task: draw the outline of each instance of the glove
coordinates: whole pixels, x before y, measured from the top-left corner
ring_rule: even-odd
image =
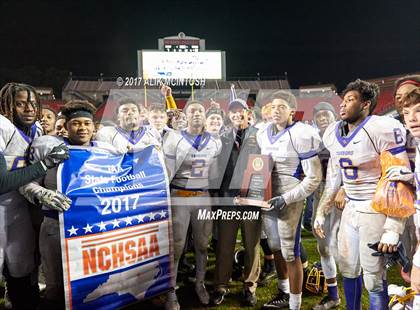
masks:
[[[72,202],[68,197],[61,193],[57,191],[53,191],[48,189],[43,188],[45,189],[40,190],[35,196],[39,203],[49,208],[60,212],[67,211],[70,207]]]
[[[411,264],[409,260],[404,247],[402,243],[398,241],[397,247],[397,251],[392,253],[384,253],[380,251],[379,252],[378,245],[379,247],[379,242],[375,242],[377,243],[371,244],[369,242],[368,247],[371,249],[375,251],[375,252],[370,255],[375,256],[383,256],[385,261],[385,267],[388,269],[397,263],[401,265],[404,272],[409,272],[411,268]]]
[[[271,205],[271,208],[267,211],[274,209],[278,211],[281,211],[286,205],[286,203],[284,199],[281,195],[274,197],[267,202]]]
[[[314,227],[315,232],[320,238],[324,239],[325,237],[324,227],[325,221],[325,216],[323,215],[316,215],[314,223]]]
[[[65,160],[69,159],[69,151],[66,145],[65,144],[61,144],[59,145],[54,147],[46,156],[42,161],[48,169],[49,168],[53,168]]]
[[[386,178],[390,180],[391,181],[399,181],[411,184],[413,184],[414,180],[414,175],[410,169],[406,167],[402,166],[392,166],[386,170]]]

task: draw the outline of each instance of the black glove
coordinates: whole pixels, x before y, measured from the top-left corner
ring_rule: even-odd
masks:
[[[397,248],[397,252],[391,253],[387,253],[379,252],[378,250],[378,246],[380,242],[377,242],[373,244],[369,243],[368,247],[377,252],[375,252],[370,255],[375,256],[384,256],[385,262],[385,267],[388,269],[394,265],[398,263],[402,266],[404,272],[407,273],[411,270],[411,264],[408,258],[404,247],[402,243],[398,241]]]
[[[272,209],[278,210],[276,211],[281,211],[286,206],[286,202],[285,201],[281,195],[274,197],[267,202],[271,205],[270,211]]]
[[[49,168],[53,168],[59,165],[60,163],[69,158],[69,152],[68,148],[65,144],[61,144],[59,145],[54,147],[46,156],[42,161],[48,169]]]

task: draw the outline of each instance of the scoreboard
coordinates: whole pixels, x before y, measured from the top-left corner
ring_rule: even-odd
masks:
[[[160,51],[175,52],[196,52],[205,50],[205,40],[196,37],[186,36],[184,32],[180,32],[177,36],[171,36],[159,39],[158,42],[158,48]]]

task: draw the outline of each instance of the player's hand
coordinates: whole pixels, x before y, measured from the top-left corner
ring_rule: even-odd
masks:
[[[412,171],[407,167],[401,166],[392,166],[387,169],[386,174],[386,178],[391,181],[399,181],[407,183],[412,184],[414,180],[414,175]]]
[[[286,203],[284,199],[281,195],[274,197],[267,202],[271,205],[271,208],[268,210],[272,210],[274,209],[278,211],[281,211],[286,205]]]
[[[398,248],[399,234],[391,231],[386,231],[388,232],[383,233],[380,242],[378,246],[378,252],[386,253],[390,253],[397,252]]]
[[[163,96],[167,97],[172,96],[172,91],[171,87],[168,86],[164,84],[163,83],[160,89],[161,92]]]
[[[70,208],[71,204],[71,200],[66,196],[60,192],[47,189],[44,188],[35,195],[38,200],[42,205],[54,210],[61,212],[66,211]]]
[[[220,104],[213,100],[213,98],[211,98],[210,101],[210,108],[215,108],[220,109]]]
[[[45,165],[47,168],[51,168],[55,167],[65,160],[69,159],[69,152],[68,148],[65,144],[61,144],[59,145],[54,147],[46,156],[42,161]]]
[[[340,189],[337,193],[334,199],[334,206],[339,209],[342,210],[344,209],[346,202],[346,194],[344,188],[340,188]]]
[[[420,268],[413,264],[410,277],[411,281],[411,288],[418,294],[420,294]]]
[[[314,227],[313,227],[316,234],[318,236],[322,239],[326,238],[324,228],[325,220],[325,216],[323,215],[316,215],[316,217],[314,223]]]

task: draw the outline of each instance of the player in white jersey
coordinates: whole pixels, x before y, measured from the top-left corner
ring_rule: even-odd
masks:
[[[323,143],[330,152],[331,157],[328,168],[326,186],[319,205],[315,221],[315,231],[320,237],[324,237],[325,216],[342,182],[348,199],[342,215],[338,237],[339,266],[342,273],[347,309],[361,309],[361,300],[362,286],[360,274],[363,269],[363,279],[370,298],[370,309],[386,309],[388,296],[386,290],[386,271],[382,257],[372,256],[373,251],[367,244],[379,242],[378,250],[383,252],[394,251],[404,228],[405,219],[391,217],[378,213],[372,209],[371,202],[381,175],[381,164],[379,158],[381,152],[388,151],[397,158],[408,161],[405,149],[405,130],[401,123],[392,118],[370,115],[375,107],[379,89],[377,85],[361,80],[357,80],[348,84],[343,93],[343,100],[340,106],[340,113],[341,121],[330,125],[323,135]],[[391,176],[395,171],[409,171],[409,167],[397,166],[390,172]]]
[[[117,118],[120,126],[107,126],[99,130],[96,135],[96,140],[106,142],[113,145],[114,147],[122,152],[140,150],[150,145],[161,145],[161,139],[159,133],[153,127],[147,126],[142,126],[140,122],[140,109],[137,103],[130,99],[126,99],[119,102],[117,110]]]
[[[45,175],[49,165],[52,163],[59,162],[68,158],[68,148],[61,146],[48,154],[48,159],[25,167],[12,170],[8,170],[6,159],[3,154],[5,147],[5,142],[4,137],[0,135],[0,194],[4,194],[17,189],[26,184]],[[0,123],[2,124],[0,128],[13,128],[14,126],[8,119],[1,115],[0,116]]]
[[[58,214],[60,212],[66,211],[70,206],[71,201],[65,196],[57,191],[57,168],[48,169],[46,176],[42,179],[24,186],[20,191],[29,201],[34,202],[39,201],[42,206],[42,210],[44,215],[44,219],[41,225],[40,236],[40,250],[43,269],[45,276],[46,289],[42,309],[64,309],[64,294],[60,238]],[[48,153],[56,146],[61,144],[91,146],[99,147],[114,151],[113,146],[103,142],[91,141],[93,136],[94,130],[93,114],[96,109],[91,104],[86,101],[75,100],[69,102],[63,107],[62,112],[66,117],[66,128],[68,132],[68,138],[49,136],[45,136],[35,139],[31,147],[30,160],[35,162],[39,160],[43,160]],[[39,198],[46,195],[50,196],[53,203]]]
[[[416,251],[413,258],[413,265],[410,276],[411,280],[411,288],[417,292],[413,302],[413,309],[420,309],[420,149],[418,145],[416,147],[415,170],[416,200],[415,205],[416,209],[416,213],[413,218],[413,221],[415,225],[417,237]],[[403,106],[402,113],[404,117],[405,123],[411,134],[416,140],[418,142],[420,138],[420,84],[417,88],[413,89],[407,94],[403,100]]]
[[[37,304],[39,297],[37,281],[32,281],[31,274],[36,270],[35,257],[35,233],[31,221],[29,207],[25,199],[15,190],[0,196],[0,245],[1,249],[0,262],[1,266],[5,262],[5,272],[9,297],[14,308],[26,308]],[[0,122],[0,138],[4,156],[9,170],[26,166],[26,157],[29,146],[35,137],[42,135],[42,129],[37,121],[41,116],[41,108],[39,99],[34,88],[28,85],[15,83],[8,83],[0,91],[0,113],[11,122]]]
[[[278,309],[288,307],[292,309],[300,309],[303,277],[303,270],[299,252],[301,217],[304,205],[304,199],[314,192],[320,184],[322,177],[321,165],[317,153],[321,140],[314,127],[298,122],[293,122],[293,117],[297,107],[296,99],[292,94],[284,91],[279,91],[273,94],[271,105],[271,112],[273,123],[258,132],[257,139],[262,154],[270,155],[273,160],[272,182],[273,198],[269,201],[275,208],[271,211],[262,213],[263,227],[267,235],[270,248],[274,254],[279,281],[279,294],[264,307]],[[290,287],[290,296],[287,295]],[[287,274],[283,271],[287,270]]]
[[[207,249],[212,227],[211,219],[198,219],[199,213],[209,213],[211,209],[208,191],[209,183],[209,174],[216,157],[220,153],[221,145],[220,141],[205,131],[205,107],[199,102],[192,100],[185,109],[188,125],[186,129],[179,132],[172,131],[167,133],[164,139],[163,147],[168,174],[171,181],[172,213],[173,236],[174,242],[174,266],[175,284],[179,261],[184,248],[189,224],[191,223],[194,243],[196,263],[196,277],[195,290],[202,304],[209,304],[209,297],[204,284],[207,261]],[[174,309],[180,309],[174,290],[168,294],[167,308]]]
[[[323,298],[319,304],[313,307],[314,310],[330,309],[336,307],[340,304],[336,275],[336,263],[334,258],[337,257],[337,235],[342,211],[335,208],[326,216],[324,227],[326,231],[326,238],[320,238],[318,235],[314,234],[317,240],[317,248],[320,255],[322,269],[327,283],[328,291],[328,295]],[[321,102],[314,106],[313,113],[314,122],[319,131],[321,138],[328,126],[336,120],[336,113],[333,106],[327,102]],[[317,208],[323,191],[325,186],[325,182],[327,167],[330,156],[328,149],[321,144],[318,154],[322,166],[323,174],[323,179],[320,185],[314,194],[312,221],[313,228]]]

